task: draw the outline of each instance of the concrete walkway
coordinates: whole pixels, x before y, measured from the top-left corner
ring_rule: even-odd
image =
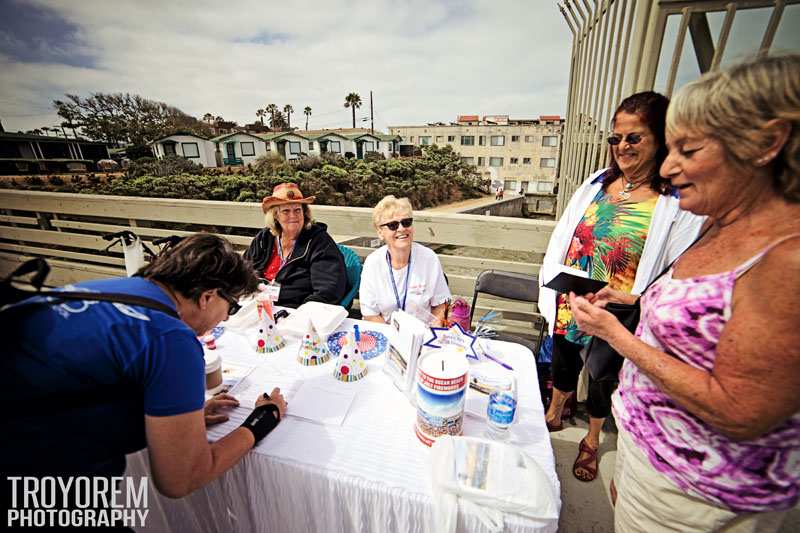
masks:
[[[588,423],[579,411],[578,417],[570,420],[564,420],[564,429],[551,434],[551,440],[555,456],[556,470],[561,486],[561,497],[562,505],[559,524],[559,533],[610,533],[614,531],[613,522],[613,509],[608,488],[612,479],[616,457],[616,432],[602,432],[599,453],[599,466],[597,479],[589,483],[580,481],[572,475],[572,468],[578,453],[578,444],[588,432]]]
[[[564,420],[564,430],[550,434],[556,462],[556,471],[560,481],[562,506],[559,524],[559,533],[610,533],[614,532],[613,521],[613,508],[610,497],[609,486],[613,475],[617,451],[617,433],[604,431],[601,435],[598,476],[594,481],[588,483],[577,480],[572,473],[572,468],[578,453],[578,444],[586,434],[588,429],[588,421],[581,404],[577,418],[570,420]],[[788,514],[778,533],[800,532],[800,504]]]
[[[434,213],[457,213],[465,210],[494,204],[496,202],[494,194],[490,194],[477,198],[475,198],[438,206],[426,209],[423,211]]]

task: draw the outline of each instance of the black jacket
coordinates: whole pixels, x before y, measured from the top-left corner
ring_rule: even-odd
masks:
[[[278,273],[274,282],[281,284],[278,305],[296,307],[308,301],[315,301],[338,305],[346,293],[347,279],[344,260],[336,244],[327,232],[327,226],[323,223],[315,223],[310,228],[302,230],[298,237],[293,251],[284,267]],[[277,240],[266,227],[258,233],[243,256],[252,262],[258,276],[263,278],[263,273]]]

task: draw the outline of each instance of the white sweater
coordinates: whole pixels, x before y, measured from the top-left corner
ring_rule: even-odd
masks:
[[[699,233],[705,218],[680,209],[678,196],[660,194],[655,208],[635,277],[632,293],[638,295],[645,289],[655,276],[659,274],[691,244]],[[592,174],[574,193],[552,233],[541,268],[539,278],[540,293],[538,305],[540,312],[548,322],[549,332],[552,336],[556,313],[556,292],[542,286],[558,273],[558,269],[563,263],[575,230],[591,202],[602,187],[605,173],[608,169],[602,169]]]

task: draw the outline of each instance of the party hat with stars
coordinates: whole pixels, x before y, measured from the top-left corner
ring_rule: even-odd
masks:
[[[341,347],[334,372],[334,377],[340,381],[349,382],[357,381],[366,376],[368,369],[364,361],[358,346],[355,331],[351,331],[346,336],[346,341]]]

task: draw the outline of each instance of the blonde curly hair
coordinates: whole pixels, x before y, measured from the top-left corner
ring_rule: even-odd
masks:
[[[770,120],[779,119],[788,122],[792,128],[788,140],[772,163],[774,189],[788,201],[800,203],[800,54],[785,54],[748,60],[727,69],[708,73],[681,88],[673,98],[668,110],[666,127],[669,135],[674,135],[679,127],[715,138],[720,142],[733,163],[744,168],[751,167],[775,139],[763,128]]]
[[[399,214],[407,214],[412,217],[413,210],[411,202],[408,198],[398,198],[393,195],[387,195],[378,202],[373,209],[372,219],[375,229],[379,231],[379,226],[381,222],[386,215]]]

